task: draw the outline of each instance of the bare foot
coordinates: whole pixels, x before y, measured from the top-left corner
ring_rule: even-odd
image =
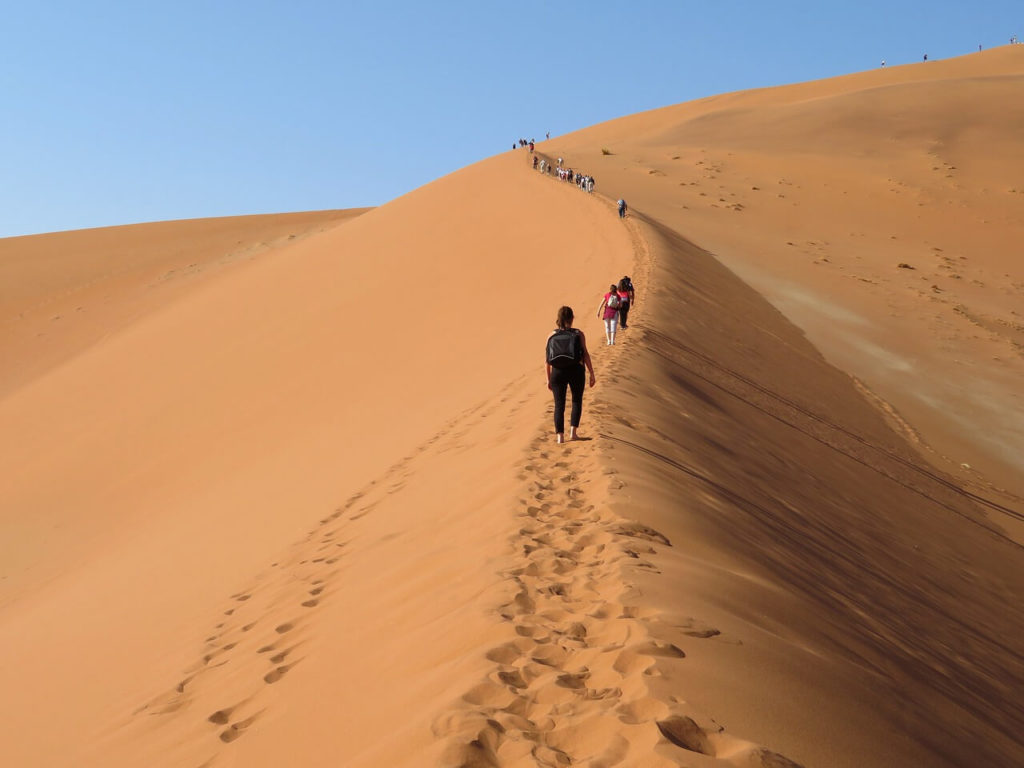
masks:
[[[573,427],[570,430],[569,440],[577,440],[578,438],[577,428]]]
[[[561,444],[565,442],[564,435],[561,433],[557,433],[556,436],[556,443]]]

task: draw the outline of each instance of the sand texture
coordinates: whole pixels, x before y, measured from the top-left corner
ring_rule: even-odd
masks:
[[[816,768],[1024,765],[1024,408],[1021,403],[1024,273],[1014,250],[1024,234],[1023,46],[955,59],[720,97],[635,115],[539,144],[541,155],[596,176],[595,195],[533,170],[525,149],[474,164],[376,209],[173,222],[0,240],[0,763],[15,766],[322,766]],[[555,445],[540,352],[559,305],[571,304],[588,339],[599,383],[586,393],[581,441]],[[639,298],[613,347],[594,314],[608,283],[629,273]],[[631,204],[625,221],[614,213],[619,196]]]

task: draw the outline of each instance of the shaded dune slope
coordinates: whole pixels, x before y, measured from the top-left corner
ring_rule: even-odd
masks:
[[[550,151],[596,176],[599,184],[714,254],[799,325],[830,361],[853,374],[915,428],[912,436],[940,467],[1003,503],[1023,509],[1024,408],[1017,384],[1024,374],[1021,304],[1024,277],[1014,251],[1024,237],[1024,198],[1020,193],[1024,156],[1017,134],[1024,113],[1017,95],[1024,77],[1024,49],[1012,46],[952,60],[872,71],[824,81],[717,96],[620,119],[552,141]],[[1024,530],[1004,520],[1023,541]]]
[[[651,305],[622,360],[621,384],[608,397],[612,416],[601,426],[607,461],[639,488],[634,499],[611,504],[678,543],[660,564],[665,573],[644,579],[655,604],[668,613],[690,603],[719,625],[744,624],[749,648],[745,654],[721,654],[717,662],[737,664],[737,680],[695,688],[713,712],[743,715],[752,686],[745,673],[761,679],[756,686],[774,705],[758,709],[753,734],[784,734],[775,743],[812,764],[845,764],[835,751],[852,757],[850,764],[1009,765],[1021,755],[1024,714],[1015,693],[1024,681],[1024,656],[1018,639],[1024,623],[1019,598],[1024,588],[1021,547],[990,522],[984,506],[927,465],[861,394],[849,376],[828,365],[795,327],[711,257],[662,225],[650,222],[655,281]],[[880,747],[885,729],[848,727],[809,737],[810,711],[855,724],[866,709],[924,745],[930,754],[907,763]],[[668,630],[665,640],[686,641],[680,630]],[[779,665],[780,646],[789,660]]]

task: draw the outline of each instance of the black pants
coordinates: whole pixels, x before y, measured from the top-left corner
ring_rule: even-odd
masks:
[[[585,385],[585,370],[583,365],[573,365],[567,368],[552,368],[550,380],[552,390],[554,397],[554,424],[556,433],[564,434],[564,414],[566,402],[566,394],[567,386],[571,391],[572,404],[570,419],[571,426],[578,427],[581,419],[583,397]]]
[[[630,306],[629,301],[624,301],[620,303],[619,312],[619,328],[627,328],[627,319]]]

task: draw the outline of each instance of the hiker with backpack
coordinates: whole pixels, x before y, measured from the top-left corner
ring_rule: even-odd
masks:
[[[624,219],[626,215],[627,207],[628,207],[626,201],[623,199],[619,199],[617,202],[618,214],[620,219]]]
[[[601,304],[598,309],[598,317],[604,320],[607,344],[614,345],[618,319],[618,314],[621,303],[621,299],[616,285],[612,283],[608,293],[604,294]]]
[[[577,430],[581,419],[585,377],[584,365],[589,374],[589,386],[595,386],[596,380],[584,333],[580,330],[573,328],[574,314],[570,307],[564,305],[557,311],[556,328],[548,337],[546,348],[546,374],[547,384],[554,397],[554,424],[557,443],[564,443],[564,416],[567,388],[571,391],[570,440],[578,439]]]
[[[623,329],[627,328],[627,320],[629,311],[634,302],[635,294],[631,279],[627,276],[625,276],[619,281],[617,291],[620,299],[619,312],[619,327]]]

